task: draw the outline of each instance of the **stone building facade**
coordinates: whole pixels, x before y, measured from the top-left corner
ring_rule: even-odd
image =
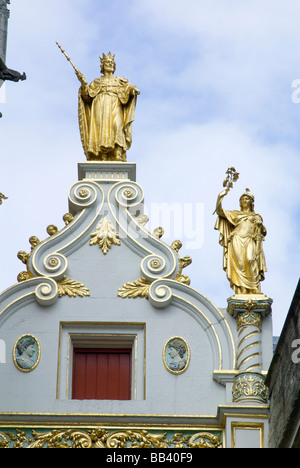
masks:
[[[7,39],[8,24],[9,12],[7,6],[10,2],[10,0],[0,0],[0,55],[1,59],[5,62],[6,61]],[[0,84],[1,86],[1,81]]]
[[[28,251],[17,253],[24,266],[17,283],[0,295],[0,337],[6,348],[6,359],[0,366],[0,446],[5,447],[60,447],[67,446],[119,448],[126,446],[156,448],[215,448],[264,447],[268,446],[268,401],[264,379],[272,357],[272,333],[271,300],[264,296],[243,298],[232,296],[221,310],[201,293],[190,286],[180,241],[175,239],[171,246],[164,242],[159,229],[149,233],[146,218],[143,214],[144,192],[136,180],[136,163],[85,162],[78,164],[78,179],[69,190],[69,213],[63,216],[63,227],[48,226],[46,240],[30,237]]]
[[[270,411],[269,423],[270,425],[269,441],[270,448],[300,448],[300,281],[299,281],[281,334],[279,338],[266,380],[269,389]]]

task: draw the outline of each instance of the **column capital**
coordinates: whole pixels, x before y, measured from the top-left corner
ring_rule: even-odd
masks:
[[[228,304],[227,309],[228,313],[235,318],[239,317],[241,313],[246,315],[250,317],[253,317],[258,314],[263,318],[271,314],[271,307],[273,300],[267,296],[263,294],[237,294],[227,299]]]
[[[252,400],[256,401],[260,403],[266,404],[268,400],[268,389],[265,384],[263,375],[259,373],[247,372],[238,374],[235,378],[234,383],[232,389],[233,398],[233,402],[247,401]]]

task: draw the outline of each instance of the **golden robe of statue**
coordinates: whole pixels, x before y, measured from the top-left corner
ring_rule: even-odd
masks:
[[[110,53],[101,57],[101,76],[88,85],[83,75],[78,71],[76,73],[78,78],[82,84],[79,90],[79,124],[82,143],[85,154],[88,160],[105,160],[126,161],[126,150],[130,148],[132,140],[132,123],[134,120],[136,102],[136,98],[140,91],[126,79],[122,77],[117,77],[113,75],[116,67],[114,57]]]
[[[262,243],[266,234],[266,230],[261,216],[254,212],[254,197],[247,188],[246,191],[240,198],[240,211],[230,211],[222,209],[222,200],[227,193],[227,189],[220,193],[217,200],[216,210],[218,217],[215,228],[220,231],[220,237],[219,242],[223,249],[223,267],[225,271],[231,287],[237,294],[258,294],[261,292],[260,283],[264,278],[264,272],[267,271],[266,266]]]

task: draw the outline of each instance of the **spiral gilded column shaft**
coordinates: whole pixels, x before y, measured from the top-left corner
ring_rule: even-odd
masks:
[[[245,299],[240,299],[233,297],[228,300],[228,313],[236,319],[237,327],[237,348],[236,367],[237,373],[234,380],[232,388],[232,399],[233,403],[246,402],[251,404],[258,403],[267,404],[268,391],[265,385],[262,369],[263,365],[262,344],[262,331],[263,321],[266,316],[270,314],[272,301],[270,298],[258,296],[257,298],[253,296]]]
[[[262,352],[261,335],[262,319],[261,314],[253,312],[250,313],[240,312],[237,317],[238,342],[237,349],[237,370],[240,372],[260,372],[262,367]]]

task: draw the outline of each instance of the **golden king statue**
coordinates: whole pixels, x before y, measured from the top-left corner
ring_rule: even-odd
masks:
[[[77,71],[77,76],[81,83],[81,87],[79,91],[79,122],[81,138],[84,151],[88,160],[107,160],[126,161],[126,151],[130,148],[132,140],[132,124],[134,117],[136,102],[136,97],[140,92],[134,85],[129,83],[126,78],[113,76],[116,67],[114,56],[110,53],[101,57],[101,72],[103,75],[95,79],[89,86],[81,73]]]
[[[113,161],[126,161],[126,151],[130,148],[132,141],[132,124],[134,119],[137,95],[141,93],[134,85],[129,83],[126,78],[114,76],[116,66],[114,56],[109,53],[100,57],[102,77],[96,78],[89,86],[84,76],[73,64],[59,44],[56,43],[73,67],[77,77],[81,83],[79,91],[79,101],[78,112],[80,132],[84,152],[88,160]]]
[[[267,270],[262,244],[267,232],[261,216],[254,211],[254,196],[248,188],[240,198],[240,210],[230,211],[223,209],[222,204],[222,200],[228,192],[232,182],[219,194],[216,205],[216,211],[218,218],[214,228],[220,231],[219,243],[223,248],[223,267],[225,271],[231,287],[236,294],[261,294],[260,282],[264,280],[264,274]]]

